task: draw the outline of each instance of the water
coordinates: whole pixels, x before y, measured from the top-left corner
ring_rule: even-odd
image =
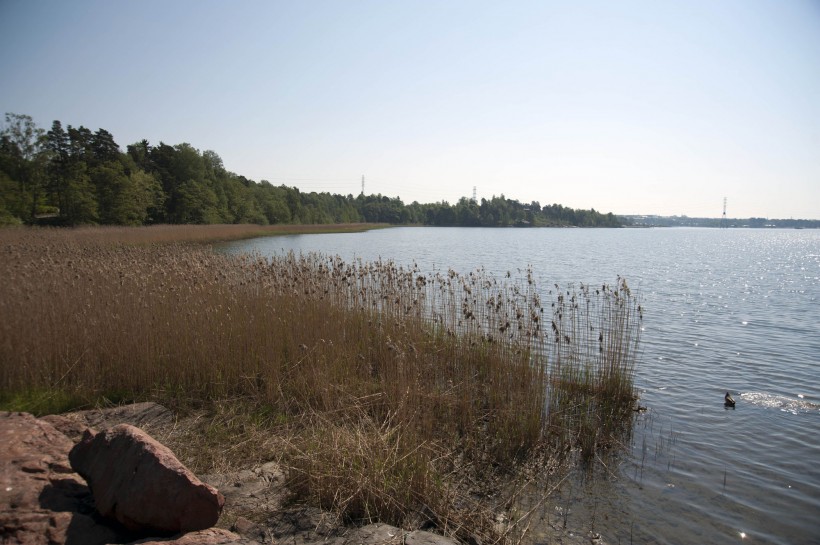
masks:
[[[613,283],[620,274],[642,298],[644,310],[643,350],[635,379],[647,412],[637,416],[631,449],[601,476],[565,487],[545,509],[543,524],[567,521],[568,527],[599,532],[611,543],[762,543],[785,544],[820,543],[820,230],[630,229],[533,229],[396,228],[351,234],[303,235],[258,239],[223,245],[223,251],[255,251],[265,254],[316,251],[349,259],[392,259],[401,264],[417,264],[423,272],[452,269],[464,273],[482,267],[500,277],[532,264],[541,287],[571,283]],[[724,409],[723,396],[729,390],[737,401],[736,409]]]

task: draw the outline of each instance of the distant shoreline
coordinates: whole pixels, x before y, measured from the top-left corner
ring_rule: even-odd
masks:
[[[698,227],[721,228],[780,229],[820,229],[820,220],[812,219],[777,219],[755,218],[729,218],[725,219],[717,218],[698,218],[683,216],[628,215],[619,215],[628,227]]]

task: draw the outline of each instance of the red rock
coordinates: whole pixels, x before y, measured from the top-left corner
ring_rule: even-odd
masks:
[[[127,424],[122,424],[96,434],[87,431],[82,441],[70,450],[69,459],[73,468],[86,479],[93,494],[97,510],[104,516],[116,519],[127,528],[136,531],[152,531],[169,534],[207,529],[216,524],[225,500],[216,489],[202,482],[178,461],[169,449],[138,428]]]
[[[50,423],[57,431],[62,433],[72,440],[72,445],[77,441],[81,439],[85,431],[89,427],[80,421],[64,415],[47,415],[40,418],[39,420]]]
[[[57,545],[67,543],[101,544],[121,541],[121,534],[115,529],[98,523],[90,507],[90,494],[81,477],[72,471],[66,455],[74,443],[50,425],[26,413],[0,412],[0,505],[0,542],[5,544]]]

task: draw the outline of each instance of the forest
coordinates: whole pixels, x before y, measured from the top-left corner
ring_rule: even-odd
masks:
[[[0,137],[0,225],[58,225],[243,224],[288,224],[375,223],[489,227],[536,226],[620,227],[623,220],[610,213],[568,208],[558,204],[541,206],[539,202],[523,203],[500,195],[478,201],[463,197],[453,205],[447,202],[405,204],[400,198],[373,194],[345,195],[301,191],[296,187],[272,184],[265,180],[257,182],[227,170],[218,154],[210,150],[200,151],[187,143],[170,145],[160,142],[154,146],[146,140],[128,145],[123,152],[111,133],[101,128],[94,132],[83,126],[73,127],[54,120],[49,131],[39,128],[29,115],[7,113]]]

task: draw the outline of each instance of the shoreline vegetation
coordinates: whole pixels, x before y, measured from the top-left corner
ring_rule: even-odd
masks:
[[[38,127],[30,116],[6,113],[4,127],[0,128],[0,225],[44,225],[65,226],[88,225],[221,224],[297,224],[384,223],[396,225],[474,226],[495,227],[559,226],[622,227],[623,221],[612,214],[566,207],[556,204],[542,206],[538,201],[524,203],[501,196],[478,200],[463,197],[453,204],[446,202],[405,204],[400,198],[374,194],[335,194],[324,192],[302,192],[298,188],[272,184],[266,180],[255,181],[226,170],[219,155],[211,150],[200,151],[187,143],[171,146],[162,142],[153,145],[146,140],[129,145],[122,151],[111,133],[101,128],[94,132],[84,127],[63,126],[56,119],[48,132]],[[350,187],[358,187],[358,181],[351,180]]]
[[[456,202],[404,203],[401,198],[375,194],[335,194],[327,192],[304,192],[284,184],[275,185],[264,179],[256,181],[227,170],[216,151],[201,151],[186,143],[171,145],[144,140],[128,145],[124,153],[111,133],[101,128],[94,132],[85,127],[64,126],[56,119],[48,132],[38,126],[30,116],[6,112],[4,125],[0,129],[0,226],[21,225],[61,226],[96,225],[120,225],[243,224],[266,225],[346,224],[351,223],[478,227],[615,227],[684,226],[762,228],[820,228],[820,220],[755,218],[690,218],[685,216],[623,215],[566,207],[559,204],[541,205],[539,201],[523,202],[500,195],[478,199],[461,198]],[[359,182],[351,180],[350,187],[357,187]]]
[[[251,224],[177,225],[154,225],[137,227],[119,226],[83,226],[66,228],[50,227],[5,227],[0,230],[48,233],[54,234],[62,230],[71,234],[66,237],[77,243],[90,244],[113,244],[142,245],[175,243],[186,244],[206,244],[239,240],[260,237],[303,234],[352,233],[392,227],[387,224],[346,223],[348,224],[321,224],[301,225],[285,224],[264,226]]]
[[[197,242],[227,236],[216,227],[167,226],[159,228],[0,229],[0,312],[7,318],[0,323],[0,408],[42,414],[141,401],[156,401],[197,422],[172,444],[180,459],[199,474],[241,469],[274,460],[286,468],[292,500],[330,510],[352,525],[378,520],[407,528],[430,528],[468,542],[519,543],[537,512],[516,512],[516,495],[536,482],[545,490],[557,483],[564,464],[595,464],[630,441],[635,395],[633,381],[643,309],[622,278],[611,285],[537,287],[533,270],[514,271],[499,280],[482,271],[429,273],[387,261],[347,263],[333,256],[291,254],[275,257],[222,255]]]

